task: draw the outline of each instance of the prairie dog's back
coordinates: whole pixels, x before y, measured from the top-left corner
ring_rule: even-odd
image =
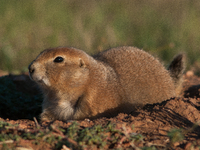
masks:
[[[122,88],[127,99],[130,103],[139,104],[154,103],[162,101],[160,100],[165,100],[175,96],[175,89],[174,84],[171,78],[169,73],[159,61],[152,56],[145,52],[136,48],[132,47],[128,47],[124,46],[124,47],[110,49],[110,50],[100,53],[94,57],[97,59],[104,62],[111,66],[116,72]]]

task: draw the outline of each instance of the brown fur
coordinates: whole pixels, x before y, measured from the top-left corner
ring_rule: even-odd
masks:
[[[176,96],[175,86],[172,75],[167,71],[159,61],[147,53],[134,47],[120,47],[111,49],[100,53],[92,57],[80,50],[74,48],[60,47],[58,48],[44,50],[29,66],[30,77],[39,84],[44,93],[43,110],[41,116],[41,120],[54,120],[56,119],[65,121],[68,120],[73,119],[96,118],[102,116],[113,116],[120,112],[129,113],[138,107],[148,103],[154,103],[161,102],[170,98]],[[65,59],[61,62],[54,62],[55,58],[59,56]],[[182,75],[182,68],[180,75],[180,78]],[[174,70],[172,66],[170,70]]]

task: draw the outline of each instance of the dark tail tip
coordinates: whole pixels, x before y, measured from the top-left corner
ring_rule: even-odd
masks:
[[[185,70],[186,63],[185,60],[186,62],[186,58],[185,54],[181,54],[183,53],[179,54],[176,56],[175,56],[173,60],[169,66],[168,69],[172,78],[175,79],[179,79],[183,74]]]
[[[174,82],[176,90],[178,90],[179,92],[175,92],[177,93],[181,92],[180,91],[180,90],[182,86],[183,79],[182,79],[184,71],[185,71],[186,65],[186,55],[182,53],[174,57],[173,61],[171,63],[168,68],[170,75],[172,78]]]

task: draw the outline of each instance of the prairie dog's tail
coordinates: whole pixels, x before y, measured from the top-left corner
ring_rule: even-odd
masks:
[[[182,89],[183,78],[183,74],[185,70],[186,64],[186,58],[185,54],[178,54],[178,55],[174,57],[174,58],[170,64],[168,68],[170,75],[172,78],[174,82],[176,91],[176,95],[179,96]]]

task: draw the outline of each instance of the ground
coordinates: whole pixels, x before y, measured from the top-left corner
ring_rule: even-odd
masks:
[[[195,150],[200,149],[200,78],[194,75],[192,71],[188,71],[184,76],[184,82],[182,96],[173,98],[158,104],[150,105],[146,105],[143,109],[139,109],[131,114],[118,114],[118,116],[111,118],[101,118],[93,120],[86,119],[82,121],[73,121],[65,122],[59,121],[38,123],[38,118],[37,116],[32,119],[25,119],[24,115],[16,115],[17,113],[10,114],[1,112],[0,125],[0,149],[36,150],[43,149],[47,150],[54,149],[60,149],[64,150],[75,149],[134,149],[138,150],[143,149],[172,149],[181,150],[185,149],[190,150],[194,149]],[[24,84],[36,92],[38,92],[34,84],[29,79],[26,74],[17,76],[11,75],[5,79],[12,79],[20,92],[29,93],[33,95],[36,94],[32,91],[27,91],[27,88],[24,88]],[[23,114],[22,110],[20,113]]]

